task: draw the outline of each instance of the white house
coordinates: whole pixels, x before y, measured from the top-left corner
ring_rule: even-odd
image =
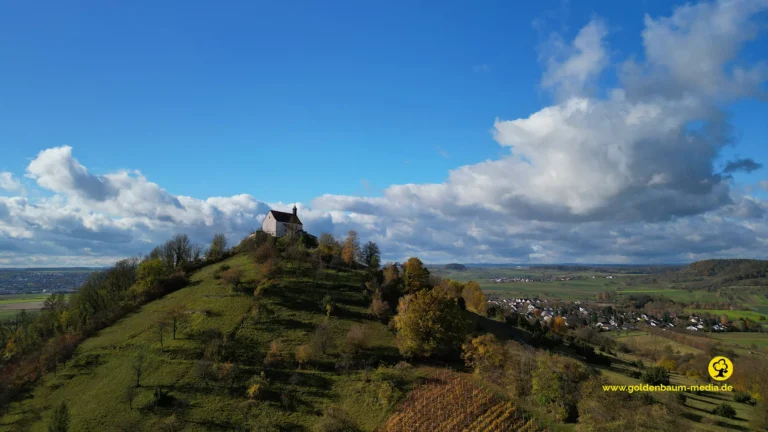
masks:
[[[271,235],[277,237],[281,237],[290,231],[299,232],[303,231],[303,225],[297,214],[297,209],[294,205],[293,209],[293,213],[289,213],[273,210],[269,211],[262,224],[262,230]]]

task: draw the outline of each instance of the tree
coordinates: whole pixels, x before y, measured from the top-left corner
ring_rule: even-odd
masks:
[[[229,284],[232,292],[237,292],[241,285],[243,276],[243,271],[240,267],[236,267],[228,270],[222,274],[222,278]]]
[[[330,295],[331,294],[326,294],[321,301],[320,305],[322,309],[326,314],[326,320],[328,319],[335,308],[335,303],[333,299]]]
[[[482,291],[479,285],[474,281],[469,281],[464,287],[462,291],[462,297],[464,298],[467,309],[478,314],[483,315],[487,315],[487,298]]]
[[[283,358],[283,352],[284,350],[282,342],[280,339],[274,339],[270,344],[270,348],[264,361],[266,366],[272,366],[282,362]]]
[[[371,269],[378,270],[380,259],[380,252],[379,248],[375,242],[369,241],[363,246],[361,254],[363,263]]]
[[[349,330],[346,336],[345,343],[345,349],[351,355],[353,359],[357,358],[360,354],[368,345],[368,333],[363,325],[353,325]]]
[[[567,325],[564,318],[559,315],[554,318],[552,328],[553,331],[558,334],[565,334],[567,331]]]
[[[165,265],[159,258],[153,258],[140,262],[136,271],[136,286],[138,289],[139,293],[145,293],[154,288],[158,284],[167,278],[167,274]]]
[[[377,290],[374,294],[372,300],[370,307],[370,312],[378,319],[383,322],[386,322],[389,316],[390,309],[388,303],[384,302],[382,297],[381,292]]]
[[[336,240],[332,234],[328,233],[322,233],[318,241],[318,250],[323,260],[327,263],[331,263],[333,258],[340,255],[342,247],[340,243]]]
[[[405,272],[404,280],[405,292],[409,294],[431,288],[430,281],[430,273],[419,258],[413,257],[408,260],[404,266],[404,274]]]
[[[493,375],[496,379],[502,373],[506,360],[506,352],[493,334],[488,333],[477,337],[462,346],[462,357],[466,365],[473,368],[474,373],[484,376],[489,376]]]
[[[533,373],[532,380],[532,396],[537,403],[553,414],[560,421],[574,420],[577,415],[577,403],[579,399],[579,384],[589,377],[588,369],[581,363],[564,357],[546,354],[538,357],[537,366]]]
[[[166,252],[172,257],[174,265],[173,266],[174,269],[180,269],[190,261],[192,257],[192,245],[189,237],[185,234],[176,234],[166,245]]]
[[[171,325],[172,333],[172,337],[174,341],[176,339],[176,335],[179,325],[185,321],[187,317],[186,309],[181,305],[174,305],[166,311],[166,319]]]
[[[670,376],[669,371],[665,368],[661,366],[653,366],[645,369],[641,376],[641,381],[648,384],[653,385],[670,385]]]
[[[357,232],[354,230],[350,230],[347,237],[344,242],[342,250],[342,258],[345,263],[350,267],[352,267],[357,259],[360,255],[360,248],[358,236]]]
[[[251,414],[258,406],[258,402],[254,400],[251,399],[238,403],[237,407],[243,416],[245,425],[247,425],[249,418]]]
[[[312,339],[310,343],[315,351],[319,351],[320,353],[325,354],[331,343],[332,339],[332,333],[330,328],[327,323],[320,323],[316,328],[313,334]]]
[[[138,395],[138,391],[136,387],[130,386],[124,390],[122,398],[123,402],[128,404],[130,410],[132,410],[133,403]]]
[[[202,380],[205,386],[208,386],[209,381],[213,378],[213,369],[211,361],[202,360],[198,360],[195,365],[195,373],[198,378]]]
[[[429,357],[436,354],[443,355],[458,353],[472,323],[455,301],[439,290],[428,290],[409,295],[401,298],[397,308],[398,312],[394,319],[394,324],[398,334],[398,345],[401,353],[408,357],[416,356]]]
[[[306,344],[304,345],[300,345],[296,350],[296,360],[300,369],[306,364],[312,360],[314,354],[311,345]]]
[[[68,432],[71,419],[68,407],[67,407],[66,403],[63,402],[54,409],[52,416],[50,424],[49,422],[48,432]]]
[[[236,363],[226,362],[219,365],[218,370],[218,379],[225,384],[230,391],[231,391],[238,376],[240,369]]]
[[[135,387],[141,387],[140,380],[142,376],[146,371],[146,358],[144,352],[139,352],[138,354],[132,363],[132,368],[136,381]]]
[[[163,315],[154,321],[153,326],[158,338],[160,345],[160,351],[164,353],[164,334],[166,330],[170,325],[170,324]]]
[[[206,255],[206,258],[213,261],[217,261],[223,258],[227,251],[227,243],[226,236],[222,233],[218,233],[214,235],[212,242]]]

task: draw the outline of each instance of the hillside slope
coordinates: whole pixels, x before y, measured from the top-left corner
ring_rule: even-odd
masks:
[[[368,301],[362,291],[363,273],[354,271],[344,272],[327,271],[316,284],[304,271],[286,262],[275,280],[256,298],[251,291],[262,270],[243,254],[204,268],[192,275],[190,286],[150,303],[81,344],[72,360],[54,374],[44,376],[28,399],[12,406],[0,422],[1,429],[45,431],[54,407],[65,401],[68,405],[72,418],[70,431],[147,430],[163,425],[169,430],[202,431],[209,430],[308,430],[319,421],[349,421],[362,430],[371,430],[384,421],[401,395],[411,389],[417,370],[380,366],[395,364],[398,356],[393,334],[382,324],[371,319],[366,312]],[[295,360],[296,347],[310,342],[313,332],[327,319],[319,304],[326,294],[332,295],[336,308],[327,321],[330,344],[325,353],[315,352],[313,361],[299,369]],[[339,373],[340,349],[352,326],[360,326],[368,345],[348,373]],[[173,341],[170,328],[165,328],[162,352],[157,319],[175,307],[183,311],[186,319]],[[233,293],[228,284],[217,276],[223,265],[242,269],[248,293]],[[131,404],[126,396],[137,380],[134,367],[142,354],[146,356],[144,373]],[[247,392],[255,383],[258,390],[249,403]],[[273,362],[266,368],[264,360],[270,351]]]

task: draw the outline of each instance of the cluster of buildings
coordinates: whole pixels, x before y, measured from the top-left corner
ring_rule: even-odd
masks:
[[[41,293],[63,292],[74,291],[78,289],[88,278],[90,271],[45,271],[23,270],[6,270],[0,269],[0,294]]]
[[[490,283],[506,283],[515,282],[519,283],[538,282],[549,282],[566,281],[587,279],[587,277],[577,275],[575,276],[567,276],[535,277],[500,277],[490,278],[486,281]],[[591,279],[600,278],[613,279],[613,275],[609,275],[605,276],[590,276]]]
[[[733,330],[729,324],[723,324],[696,315],[674,318],[665,314],[663,318],[654,317],[642,312],[636,311],[620,312],[608,307],[585,304],[577,301],[564,307],[559,301],[557,307],[546,299],[528,298],[492,298],[488,300],[489,307],[494,307],[521,315],[530,320],[537,318],[548,324],[553,318],[559,315],[564,317],[569,327],[574,328],[592,326],[602,331],[609,331],[634,329],[643,324],[653,327],[673,329],[677,327],[690,331],[712,331],[719,332]]]

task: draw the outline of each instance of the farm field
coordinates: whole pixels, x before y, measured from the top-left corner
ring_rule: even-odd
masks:
[[[28,312],[35,312],[40,309],[41,309],[45,300],[50,294],[14,294],[12,295],[0,295],[0,321],[3,321],[13,317],[15,315],[21,310],[25,310]]]
[[[750,349],[752,344],[756,345],[759,351],[768,348],[768,333],[744,332],[730,332],[728,333],[716,333],[711,335],[712,338],[719,340],[727,344],[735,346],[740,346],[746,349]]]
[[[463,374],[450,371],[439,371],[432,376],[428,382],[418,387],[401,403],[382,429],[387,432],[404,432],[416,430],[434,430],[480,432],[491,432],[503,430],[532,431],[541,430],[533,419],[518,412],[515,406],[512,402],[501,399],[488,390],[479,387],[472,383],[470,378]]]
[[[713,316],[720,316],[725,315],[731,320],[742,318],[748,318],[752,320],[757,321],[765,315],[754,311],[742,310],[720,310],[698,309],[686,309],[687,312],[691,313],[695,313],[701,315],[709,314]]]
[[[625,332],[614,331],[606,333],[611,337],[631,347],[644,345],[656,347],[662,350],[666,345],[670,346],[673,350],[684,354],[689,353],[696,354],[701,353],[701,350],[697,349],[676,341],[659,336],[636,330],[634,331],[630,331],[628,336]]]

